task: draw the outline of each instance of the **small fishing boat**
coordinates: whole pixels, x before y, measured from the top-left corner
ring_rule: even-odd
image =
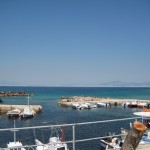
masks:
[[[19,141],[15,141],[17,142],[10,142],[7,144],[7,148],[9,148],[11,150],[25,150],[25,148],[23,148],[23,146],[21,142]]]
[[[97,108],[97,105],[95,104],[90,104],[89,107],[92,108]]]
[[[19,109],[14,109],[10,111],[8,111],[6,115],[9,117],[19,117],[19,116],[21,112]]]
[[[137,107],[140,108],[145,108],[147,105],[147,103],[141,102],[137,102]]]
[[[122,132],[123,136],[122,134],[121,138],[115,137],[115,135],[111,137],[112,136],[105,138],[101,139],[100,141],[100,145],[102,148],[110,150],[115,149],[120,150],[124,142],[125,138],[127,134],[127,131],[126,130],[122,131],[125,133],[123,134]],[[146,144],[150,144],[150,132],[146,132],[142,137],[142,138],[138,146],[139,150],[142,146],[142,145]]]
[[[81,103],[78,109],[90,109],[90,104],[88,103]]]
[[[97,106],[100,107],[106,107],[106,103],[98,102],[97,101]]]
[[[35,139],[35,144],[37,145],[36,150],[68,150],[67,145],[67,144],[61,141],[60,140],[58,137],[52,137],[49,139],[49,143],[48,144],[44,144],[37,139]]]
[[[28,97],[28,106],[24,108],[23,112],[19,114],[21,115],[18,115],[22,118],[30,118],[35,116],[36,114],[36,113],[31,107],[30,109],[29,100],[29,95]]]
[[[107,148],[108,149],[120,149],[122,147],[123,143],[124,142],[120,140],[119,141],[117,137],[106,137],[108,138],[104,138],[100,140],[100,146],[105,149]]]
[[[72,106],[73,109],[78,109],[80,105],[79,103],[73,103]]]
[[[80,110],[85,109],[91,109],[90,104],[91,103],[79,103],[81,104],[76,103],[78,104],[74,104],[73,103],[72,108]]]
[[[56,129],[52,129],[50,138],[49,139],[49,143],[48,144],[44,144],[40,141],[37,139],[35,139],[35,144],[37,145],[36,150],[68,150],[68,146],[67,145],[64,141],[64,130],[63,128],[62,138],[62,142],[60,139],[58,134],[57,127]],[[56,131],[57,136],[52,136],[52,133],[53,135]]]
[[[134,112],[133,114],[137,116],[141,116],[142,118],[142,123],[145,124],[146,127],[149,128],[150,128],[150,111],[147,111],[147,109],[143,109],[145,110],[141,112]]]
[[[125,108],[129,106],[128,105],[131,103],[129,102],[125,102],[121,105]]]
[[[109,132],[109,134],[108,132],[106,138],[101,139],[100,141],[100,145],[102,148],[109,149],[118,149],[119,150],[122,146],[126,137],[128,133],[128,130],[124,129],[125,128],[121,128],[121,135],[119,136],[115,135],[115,133],[113,133],[113,134]]]
[[[15,124],[15,120],[14,120],[14,130],[12,130],[14,133],[14,141],[13,142],[9,142],[7,145],[7,148],[11,150],[25,150],[27,149],[23,148],[23,145],[21,141],[16,141],[16,133],[17,129],[16,131],[15,127],[16,129]]]
[[[36,112],[34,110],[29,107],[25,107],[22,113],[21,112],[19,116],[22,118],[30,118],[35,116]]]
[[[128,105],[129,108],[137,108],[138,106],[137,102],[135,101],[134,101],[129,104]]]

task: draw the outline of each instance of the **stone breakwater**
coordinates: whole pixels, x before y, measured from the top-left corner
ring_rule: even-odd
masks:
[[[146,100],[132,99],[122,99],[108,98],[110,97],[106,98],[90,97],[74,96],[70,97],[61,97],[59,102],[57,103],[61,106],[67,107],[71,107],[72,105],[72,104],[76,103],[80,103],[80,104],[84,103],[97,104],[97,102],[109,103],[113,106],[120,106],[125,102],[134,102],[132,101],[141,102],[150,103],[150,100]]]
[[[22,111],[23,111],[26,106],[27,108],[27,105],[0,105],[0,113],[8,113],[6,112],[10,111],[14,109],[18,109]],[[30,105],[31,108],[37,113],[38,113],[42,111],[42,107],[39,105]]]
[[[30,94],[23,91],[19,91],[15,92],[11,91],[0,91],[0,97],[6,97],[19,96],[30,96],[34,94]]]

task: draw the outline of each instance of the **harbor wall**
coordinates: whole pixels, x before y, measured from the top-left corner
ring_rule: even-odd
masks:
[[[112,98],[108,98],[110,97],[106,98],[92,97],[77,96],[73,96],[71,97],[61,97],[59,102],[57,103],[61,106],[67,107],[71,107],[73,105],[71,104],[80,103],[80,104],[84,103],[97,104],[97,102],[109,103],[113,106],[120,106],[125,102],[139,102],[150,103],[150,100],[133,99],[126,99]]]
[[[23,111],[26,106],[27,108],[27,105],[7,105],[1,104],[0,107],[0,113],[8,113],[6,112],[10,111],[14,109],[18,109],[22,111]],[[31,108],[37,113],[42,111],[42,106],[38,105],[30,105]]]

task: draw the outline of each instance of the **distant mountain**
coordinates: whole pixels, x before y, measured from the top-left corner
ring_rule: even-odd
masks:
[[[105,82],[98,84],[98,86],[107,87],[150,87],[150,82],[145,82],[139,83],[133,82],[129,82],[115,81],[111,81],[109,82]]]
[[[2,81],[0,82],[0,86],[14,86],[17,85],[15,86],[19,85],[14,82]]]
[[[90,83],[83,84],[79,83],[81,84],[77,83],[79,84],[75,83],[72,83],[68,84],[70,83],[63,85],[47,85],[31,84],[33,85],[29,84],[14,83],[12,82],[0,82],[0,86],[41,86],[45,87],[46,85],[46,87],[50,86],[63,87],[150,87],[150,82],[141,82],[143,83],[129,82],[115,81],[112,81],[108,82],[103,82],[98,84]]]

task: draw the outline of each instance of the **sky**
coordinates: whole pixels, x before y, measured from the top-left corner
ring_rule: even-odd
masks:
[[[47,86],[98,86],[102,83],[112,83],[116,82],[131,83],[150,83],[150,0],[76,0],[72,1],[68,0],[33,0],[29,1],[25,0],[1,0],[0,3],[0,85],[14,85]]]

